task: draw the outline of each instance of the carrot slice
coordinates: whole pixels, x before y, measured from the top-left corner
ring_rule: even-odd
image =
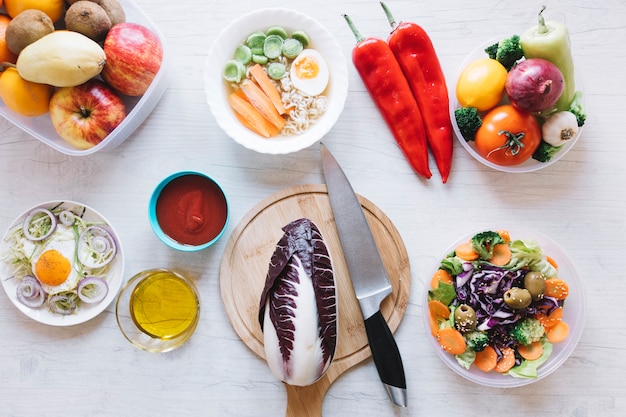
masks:
[[[510,242],[511,238],[510,239],[510,234],[508,230],[501,229],[496,231],[504,241],[506,243]]]
[[[437,318],[448,319],[451,313],[449,308],[442,302],[438,300],[432,300],[428,302],[429,311]]]
[[[261,65],[257,64],[249,68],[249,73],[270,100],[280,115],[285,114],[286,112],[280,93],[267,74],[266,74]]]
[[[467,261],[471,261],[475,260],[479,258],[479,254],[474,250],[469,242],[465,242],[458,245],[455,250],[456,255],[460,258]]]
[[[541,341],[536,341],[526,345],[519,345],[517,350],[521,357],[527,360],[535,360],[540,358],[543,353],[543,347]]]
[[[439,343],[444,350],[449,353],[455,355],[459,355],[465,352],[466,348],[466,344],[465,340],[463,336],[459,331],[454,328],[450,327],[444,327],[446,328],[439,329],[437,333],[437,338]]]
[[[513,349],[509,347],[506,347],[501,349],[503,355],[497,362],[495,369],[497,372],[504,373],[509,371],[515,364],[515,353]]]
[[[439,329],[439,326],[436,317],[430,312],[429,311],[429,315],[430,321],[429,322],[430,326],[431,334],[436,337]]]
[[[490,260],[491,263],[498,266],[503,266],[507,264],[511,260],[512,254],[511,250],[508,244],[504,243],[494,245],[493,250],[493,254]]]
[[[558,270],[558,265],[556,261],[551,257],[550,256],[546,256],[546,258],[547,262],[553,266],[554,268]]]
[[[535,314],[534,317],[536,319],[547,329],[553,326],[557,323],[561,321],[563,314],[563,307],[558,307],[553,310],[549,315],[541,312]]]
[[[240,87],[252,105],[267,119],[279,129],[281,129],[286,123],[285,119],[281,116],[272,103],[272,102],[262,89],[253,82],[246,78],[240,85]]]
[[[260,113],[256,109],[252,104],[238,94],[236,93],[230,93],[228,100],[230,105],[236,113],[238,119],[243,121],[244,126],[245,126],[262,136],[268,138],[277,134],[278,129],[271,123]]]
[[[439,282],[443,282],[448,284],[452,284],[453,280],[451,274],[447,271],[443,269],[438,269],[433,275],[431,279],[430,286],[432,288],[437,288],[439,284]]]
[[[569,327],[567,323],[563,321],[559,321],[558,323],[546,330],[546,335],[548,340],[552,343],[557,343],[561,342],[565,340],[569,334]]]
[[[563,300],[568,297],[569,292],[569,288],[567,283],[563,280],[559,278],[552,278],[545,281],[545,288],[544,295],[553,297],[559,300]]]
[[[497,360],[497,354],[494,348],[488,345],[482,351],[476,352],[474,363],[477,368],[485,372],[489,372],[496,368]]]

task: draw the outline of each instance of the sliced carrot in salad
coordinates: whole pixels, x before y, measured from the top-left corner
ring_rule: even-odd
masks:
[[[569,288],[567,283],[563,279],[557,278],[553,278],[545,280],[545,288],[544,295],[556,298],[558,300],[563,300],[568,297],[569,292]]]
[[[559,321],[558,323],[546,330],[546,335],[548,340],[552,343],[558,343],[564,341],[568,337],[569,333],[569,327],[567,323],[563,321]]]
[[[453,279],[450,273],[447,271],[443,269],[438,269],[433,275],[431,279],[430,286],[433,289],[438,287],[440,281],[448,284],[452,284],[453,283]]]
[[[493,246],[493,253],[491,259],[488,261],[491,263],[498,266],[503,266],[509,263],[511,259],[512,255],[511,249],[507,243],[501,243]]]
[[[432,312],[429,312],[429,321],[431,334],[436,337],[439,329],[439,325],[437,319]]]
[[[553,310],[549,315],[545,313],[541,312],[535,314],[534,317],[536,319],[543,325],[546,330],[562,320],[563,312],[563,307],[558,307]]]
[[[463,242],[458,245],[455,250],[456,256],[466,261],[471,261],[479,259],[479,254],[473,249],[470,242]]]
[[[501,229],[496,231],[504,241],[506,243],[510,242],[511,241],[510,234],[508,230]]]
[[[546,256],[546,261],[556,269],[558,270],[558,263],[553,259],[555,258],[549,257],[551,256]]]
[[[448,319],[451,312],[449,308],[442,302],[438,300],[432,300],[428,302],[428,304],[430,313],[434,315],[436,319],[437,318]]]
[[[515,364],[515,352],[513,348],[507,347],[501,348],[502,356],[497,362],[495,369],[497,372],[504,373],[509,371]]]
[[[466,344],[465,340],[463,336],[459,331],[454,328],[450,327],[445,327],[438,330],[437,335],[437,339],[441,347],[447,352],[454,355],[459,355],[465,352],[466,348]]]
[[[479,369],[485,372],[489,372],[495,369],[497,362],[497,353],[492,346],[488,345],[482,351],[476,352],[475,359],[473,363]]]
[[[541,357],[543,353],[543,346],[540,341],[536,341],[526,345],[520,345],[517,347],[517,351],[521,357],[527,360],[535,360]]]

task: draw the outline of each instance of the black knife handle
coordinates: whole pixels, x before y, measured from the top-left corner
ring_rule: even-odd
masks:
[[[374,362],[381,380],[385,384],[402,389],[406,389],[406,383],[404,370],[400,353],[392,333],[387,324],[381,312],[379,311],[364,321],[368,339]]]

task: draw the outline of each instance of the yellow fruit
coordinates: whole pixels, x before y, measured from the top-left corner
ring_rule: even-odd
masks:
[[[482,58],[471,62],[464,68],[457,82],[456,89],[457,100],[462,107],[473,107],[480,111],[485,111],[494,107],[499,103],[503,96],[507,72],[504,66],[494,59],[488,58]]]
[[[62,16],[65,10],[65,0],[4,0],[4,3],[7,14],[13,18],[23,11],[29,9],[37,9],[46,13],[50,18],[54,22],[58,21]]]
[[[15,63],[17,59],[17,55],[12,52],[8,47],[6,41],[6,29],[11,19],[10,17],[4,14],[0,14],[0,62],[6,62]],[[2,3],[2,0],[0,0],[0,7]]]
[[[101,72],[106,60],[106,56],[101,46],[89,38],[77,32],[58,30],[43,37],[24,48],[18,57],[16,65],[21,78],[34,82],[52,85],[56,87],[71,87],[79,85],[96,76]]]
[[[23,79],[14,67],[7,67],[0,75],[0,97],[8,108],[23,116],[33,117],[42,115],[48,112],[49,104],[54,88],[49,85],[30,82]]]

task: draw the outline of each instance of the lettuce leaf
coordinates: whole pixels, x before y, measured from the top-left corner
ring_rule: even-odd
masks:
[[[516,270],[527,267],[531,270],[543,273],[546,278],[557,277],[557,271],[547,260],[547,258],[535,240],[516,240],[511,242],[510,249],[511,247],[512,257],[506,268]]]
[[[552,353],[553,349],[553,345],[545,338],[541,339],[543,350],[542,356],[535,360],[530,361],[526,360],[523,360],[520,365],[513,367],[508,373],[511,377],[526,378],[536,378],[538,374],[538,369],[542,364],[546,362]]]

